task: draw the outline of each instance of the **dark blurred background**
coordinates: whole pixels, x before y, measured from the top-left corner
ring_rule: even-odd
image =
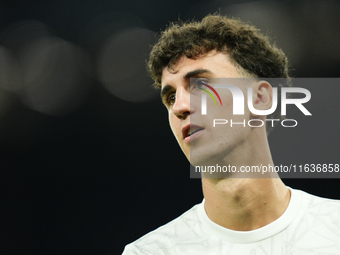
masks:
[[[167,27],[168,21],[198,19],[216,11],[238,17],[259,27],[289,56],[293,77],[339,77],[340,51],[340,1],[330,0],[283,1],[180,1],[176,0],[166,1],[69,0],[49,1],[13,0],[0,2],[0,221],[0,254],[121,254],[125,245],[157,227],[171,220],[202,200],[200,179],[189,179],[189,165],[172,135],[167,120],[167,113],[159,99],[158,92],[151,89],[152,81],[147,75],[145,65],[151,45],[155,43],[158,31]],[[339,199],[339,179],[284,179],[287,185],[321,196]],[[289,163],[290,150],[295,144],[302,144],[296,136],[293,143],[278,144],[281,138],[280,133],[275,131],[270,136],[275,159],[280,162],[284,158]],[[307,128],[304,132],[305,138],[316,142],[307,146],[315,151],[338,153],[338,146],[327,147],[327,139],[321,146],[315,136],[309,137]],[[339,136],[335,131],[329,139],[338,144]],[[339,116],[338,104],[332,110],[333,116]],[[321,90],[324,97],[333,91]],[[336,162],[301,162],[306,163],[340,163]],[[326,126],[319,134],[327,133]]]

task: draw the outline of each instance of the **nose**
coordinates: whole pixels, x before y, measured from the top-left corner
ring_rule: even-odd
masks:
[[[179,89],[177,89],[176,94],[176,98],[175,102],[173,106],[173,113],[180,119],[185,119],[191,113],[190,110],[190,92],[186,90],[183,88]]]

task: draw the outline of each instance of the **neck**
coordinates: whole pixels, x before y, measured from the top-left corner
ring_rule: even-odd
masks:
[[[290,199],[290,191],[281,180],[276,173],[274,174],[262,175],[262,178],[234,178],[238,175],[229,176],[232,178],[202,178],[203,193],[205,198],[205,209],[208,216],[215,223],[229,229],[241,231],[248,231],[260,228],[278,219],[284,212],[288,206]],[[266,139],[262,144],[256,143],[249,137],[248,142],[234,151],[224,158],[224,164],[229,164],[237,166],[238,170],[241,165],[245,166],[274,165],[271,156],[268,143]],[[241,177],[249,177],[259,176],[253,174],[252,176],[248,175],[241,175]],[[251,144],[256,146],[250,147]]]
[[[290,198],[290,194],[289,190],[282,182],[279,178],[253,179],[238,178],[230,179],[218,179],[204,178],[202,181],[205,200],[205,209],[208,216],[215,223],[229,229],[241,231],[248,231],[260,228],[274,221],[282,215],[288,206]]]

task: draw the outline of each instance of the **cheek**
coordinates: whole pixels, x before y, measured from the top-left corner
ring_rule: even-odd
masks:
[[[170,127],[172,131],[176,138],[177,138],[178,133],[180,128],[179,124],[178,119],[177,117],[170,113],[169,114],[169,121]]]

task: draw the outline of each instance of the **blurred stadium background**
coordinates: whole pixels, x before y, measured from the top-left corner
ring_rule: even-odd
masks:
[[[121,254],[124,245],[176,217],[202,199],[200,181],[189,178],[189,166],[172,135],[168,126],[166,109],[161,105],[157,91],[151,89],[152,81],[147,75],[145,65],[151,46],[156,41],[158,32],[166,27],[169,21],[199,19],[210,13],[218,11],[251,22],[271,37],[274,42],[288,54],[294,77],[339,77],[340,55],[340,1],[331,0],[281,1],[177,1],[138,1],[70,0],[50,1],[14,0],[0,2],[0,216],[0,254]],[[322,196],[339,198],[339,180],[287,179],[286,184]],[[335,108],[334,117],[339,113]]]

